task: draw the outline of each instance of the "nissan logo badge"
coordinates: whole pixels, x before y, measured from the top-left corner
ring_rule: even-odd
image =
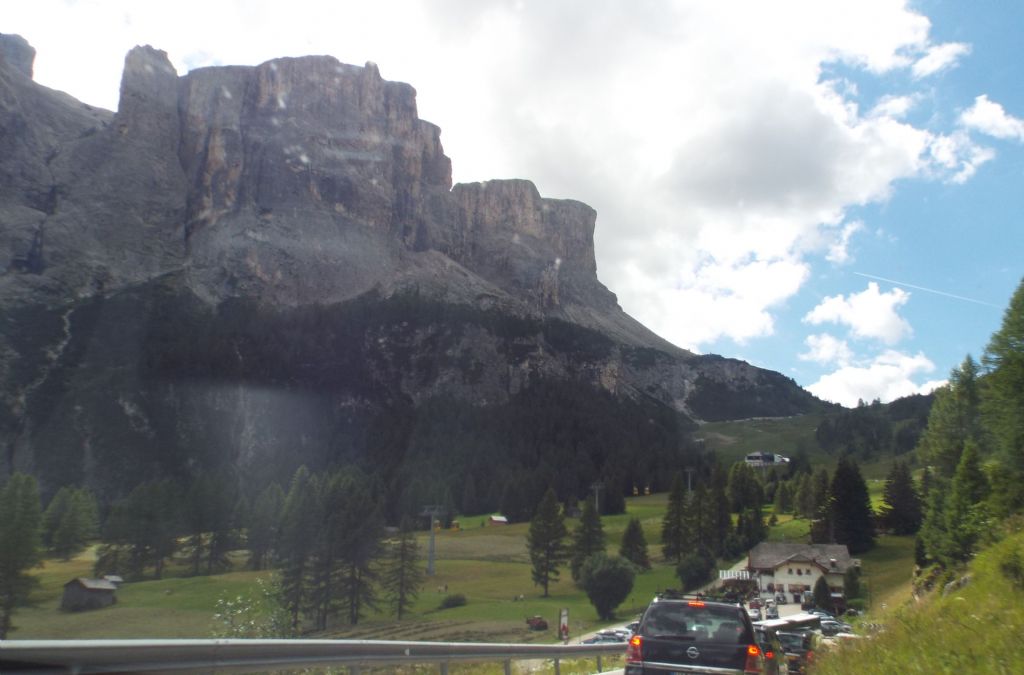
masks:
[[[692,646],[687,649],[687,655],[692,659],[698,658],[699,654],[699,650],[694,646]]]

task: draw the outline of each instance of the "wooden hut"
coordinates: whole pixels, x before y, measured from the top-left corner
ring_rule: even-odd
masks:
[[[77,578],[65,583],[61,604],[61,609],[69,611],[77,611],[95,609],[109,606],[116,603],[116,585],[110,581],[105,579]]]

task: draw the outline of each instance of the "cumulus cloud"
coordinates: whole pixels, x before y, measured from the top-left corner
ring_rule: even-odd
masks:
[[[845,365],[822,377],[806,388],[817,397],[849,407],[857,405],[858,401],[870,401],[878,398],[884,403],[903,396],[928,393],[944,383],[943,381],[928,381],[921,384],[914,383],[916,379],[935,370],[935,365],[922,353],[911,355],[889,349],[866,363]]]
[[[969,54],[971,50],[970,45],[962,43],[945,43],[929,47],[925,55],[915,62],[911,68],[914,78],[923,78],[954,66],[961,56]]]
[[[838,364],[844,366],[852,360],[853,354],[845,340],[841,340],[827,333],[809,336],[804,340],[809,350],[797,356],[800,360],[811,361],[825,365]]]
[[[837,62],[873,76],[905,69],[920,77],[951,66],[967,52],[959,43],[931,45],[928,18],[901,3],[882,0],[797,0],[785,4],[735,1],[666,3],[655,0],[595,5],[583,0],[556,2],[403,2],[399,12],[390,4],[294,0],[286,6],[242,1],[157,3],[39,0],[5,7],[5,30],[20,31],[38,48],[37,79],[93,103],[115,108],[120,65],[127,49],[147,42],[168,52],[179,71],[216,63],[250,64],[285,55],[328,53],[348,63],[377,62],[384,77],[415,84],[421,116],[440,125],[456,181],[517,177],[533,179],[545,196],[580,198],[599,213],[595,238],[599,275],[632,315],[678,345],[696,347],[726,337],[738,342],[773,334],[777,314],[809,278],[808,254],[822,253],[835,264],[848,261],[852,225],[843,225],[851,208],[888,199],[897,180],[919,177],[963,182],[992,155],[965,135],[949,139],[905,119],[913,100],[890,92],[865,114],[849,81],[823,76]]]
[[[966,127],[997,138],[1024,141],[1024,120],[1009,115],[1000,104],[989,100],[986,95],[980,95],[975,100],[974,104],[961,114],[960,121]]]
[[[846,296],[840,295],[828,297],[803,317],[804,322],[814,325],[820,325],[824,323],[834,323],[847,326],[854,337],[876,339],[888,344],[894,344],[911,334],[912,330],[908,322],[900,316],[896,310],[909,300],[910,294],[897,287],[886,293],[880,292],[877,282],[869,282],[866,290]]]
[[[827,260],[836,264],[844,264],[850,261],[849,244],[854,234],[860,231],[864,228],[863,223],[859,221],[846,223],[833,241],[828,245]]]
[[[948,135],[934,135],[927,150],[931,160],[929,172],[933,175],[956,184],[962,184],[972,177],[980,166],[994,158],[996,154],[992,149],[975,144],[966,132],[958,131]]]

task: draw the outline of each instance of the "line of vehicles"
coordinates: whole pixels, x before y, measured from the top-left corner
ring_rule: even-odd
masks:
[[[784,673],[805,673],[823,637],[852,634],[852,627],[823,610],[810,610],[783,618],[773,618],[754,621],[751,616],[754,609],[768,613],[769,605],[750,608],[743,603],[711,600],[699,595],[685,595],[669,591],[658,595],[637,622],[623,627],[599,632],[591,642],[620,642],[628,632],[625,675],[643,675],[675,673],[709,673],[753,675],[780,675]]]

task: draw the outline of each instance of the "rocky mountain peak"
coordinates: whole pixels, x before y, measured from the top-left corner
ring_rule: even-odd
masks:
[[[34,62],[36,51],[22,36],[14,34],[0,34],[0,58],[8,64],[11,69],[24,75],[32,80]]]
[[[593,243],[597,213],[579,201],[544,198],[528,180],[496,180],[454,186],[439,127],[418,118],[414,87],[384,80],[375,64],[346,65],[327,55],[275,59],[256,66],[217,66],[177,74],[166,53],[149,46],[134,47],[126,57],[117,113],[99,110],[30,80],[33,49],[19,38],[0,36],[0,302],[0,440],[6,444],[9,466],[37,466],[54,485],[70,484],[91,467],[129,467],[134,480],[165,460],[169,471],[230,461],[280,460],[298,447],[305,461],[333,461],[341,455],[378,452],[376,428],[435,400],[450,408],[502,406],[529,399],[531,387],[571,391],[610,408],[628,400],[673,427],[685,419],[795,414],[815,404],[793,381],[737,361],[696,356],[659,338],[620,309],[614,294],[599,281]],[[133,484],[113,472],[88,474],[115,487]],[[126,457],[127,448],[160,447],[160,453]]]

